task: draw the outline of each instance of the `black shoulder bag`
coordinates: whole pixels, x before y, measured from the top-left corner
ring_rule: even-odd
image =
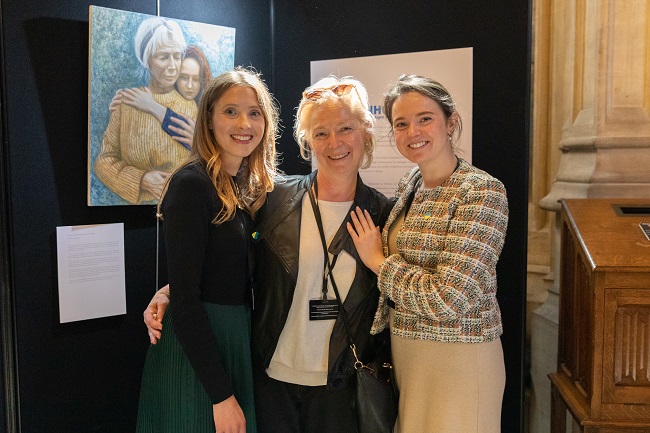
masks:
[[[335,293],[341,315],[348,335],[349,345],[355,360],[354,366],[356,374],[355,408],[359,433],[393,433],[397,416],[398,402],[398,391],[395,384],[393,368],[390,362],[390,355],[388,351],[379,352],[371,362],[365,364],[359,359],[346,313],[341,301],[340,295],[332,274],[332,265],[329,258],[320,212],[314,194],[310,188],[308,192],[311,204],[319,230],[327,267],[328,275]],[[314,187],[317,193],[317,185],[314,179]]]

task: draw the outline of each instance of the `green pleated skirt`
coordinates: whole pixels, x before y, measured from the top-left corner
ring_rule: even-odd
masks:
[[[211,402],[184,352],[174,332],[171,316],[168,311],[163,320],[164,333],[158,344],[150,346],[144,365],[140,397],[136,433],[177,433],[181,432],[202,433],[214,433],[215,429]],[[224,369],[230,376],[235,396],[246,418],[246,433],[256,433],[250,343],[251,328],[250,308],[246,306],[233,306],[204,303]]]

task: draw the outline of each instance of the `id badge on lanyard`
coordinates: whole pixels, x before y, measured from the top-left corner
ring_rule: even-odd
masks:
[[[328,270],[326,264],[323,273],[323,282],[322,295],[320,299],[315,299],[309,300],[309,320],[334,320],[337,318],[339,311],[339,301],[336,299],[327,299],[328,289],[327,283],[328,281]],[[338,256],[334,256],[330,269],[333,269],[335,263]]]
[[[341,303],[332,272],[338,256],[336,254],[330,264],[328,249],[326,244],[322,221],[316,198],[312,192],[312,188],[309,188],[308,193],[316,221],[318,226],[324,254],[324,265],[323,276],[322,295],[320,299],[315,299],[309,300],[309,320],[335,320],[338,316],[339,310]],[[327,299],[328,289],[328,277],[332,281],[332,285],[337,298],[331,299]],[[317,197],[318,192],[316,178],[314,178],[313,187]]]

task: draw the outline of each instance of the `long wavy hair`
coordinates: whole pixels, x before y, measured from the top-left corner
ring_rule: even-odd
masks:
[[[261,74],[251,69],[237,67],[218,76],[207,85],[200,101],[191,154],[187,161],[179,167],[176,171],[189,164],[198,161],[204,165],[223,206],[213,223],[219,224],[232,218],[238,206],[244,208],[254,217],[265,201],[267,193],[273,190],[273,181],[277,171],[276,142],[279,130],[279,106],[262,79]],[[226,91],[235,86],[249,87],[254,90],[265,121],[264,133],[261,142],[243,162],[235,181],[222,165],[221,148],[212,130],[212,111],[216,103]],[[158,207],[158,214],[161,218],[161,207],[172,174],[165,185]]]

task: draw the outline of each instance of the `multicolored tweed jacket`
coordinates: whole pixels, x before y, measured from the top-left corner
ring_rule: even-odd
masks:
[[[388,218],[382,234],[386,259],[379,268],[378,285],[381,294],[371,333],[380,333],[389,323],[387,297],[395,302],[395,319],[391,327],[393,334],[408,338],[449,342],[489,342],[502,335],[501,315],[496,296],[496,265],[503,246],[508,220],[508,206],[505,188],[500,181],[459,158],[459,165],[453,174],[441,186],[429,189],[419,188],[421,175],[417,166],[401,180],[396,191],[397,201]],[[404,209],[413,190],[414,196],[403,225],[399,230],[396,241],[399,254],[388,255],[388,229]]]

